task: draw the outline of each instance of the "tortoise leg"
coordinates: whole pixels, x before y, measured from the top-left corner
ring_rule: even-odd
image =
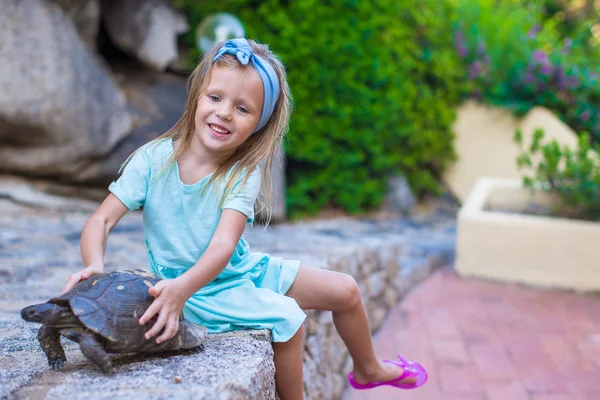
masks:
[[[180,325],[176,335],[172,338],[158,345],[152,342],[140,349],[141,352],[150,352],[148,353],[176,350],[186,350],[195,348],[199,346],[203,346],[203,343],[206,339],[207,333],[207,329],[203,326],[192,323],[186,320],[183,320]]]
[[[84,355],[90,360],[100,367],[103,372],[107,374],[111,372],[112,362],[110,356],[105,350],[101,343],[100,343],[96,334],[87,330],[86,332],[82,333],[80,339],[80,348]]]
[[[66,361],[66,356],[60,342],[60,332],[56,329],[43,324],[39,329],[38,334],[38,339],[42,349],[47,357],[49,365],[51,368],[56,370],[61,369]]]
[[[207,330],[204,326],[193,323],[187,320],[183,320],[180,325],[180,329],[178,333],[181,333],[183,337],[181,343],[181,349],[191,349],[203,345],[203,343],[206,339],[207,335]]]

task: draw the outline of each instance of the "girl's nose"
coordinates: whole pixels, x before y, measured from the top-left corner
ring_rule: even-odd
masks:
[[[231,112],[228,107],[222,106],[216,113],[217,117],[221,119],[226,121],[230,121],[232,116],[231,117]]]

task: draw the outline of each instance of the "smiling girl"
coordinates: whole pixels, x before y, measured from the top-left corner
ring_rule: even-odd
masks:
[[[283,65],[267,46],[245,39],[234,39],[218,45],[203,58],[190,77],[188,100],[182,117],[172,129],[139,149],[128,159],[118,180],[109,186],[110,194],[85,224],[81,237],[81,250],[84,268],[70,276],[62,292],[68,291],[78,282],[104,270],[104,254],[109,233],[127,212],[143,207],[144,236],[149,262],[149,270],[164,279],[148,290],[155,300],[140,319],[140,324],[156,319],[146,336],[160,343],[176,335],[179,315],[182,311],[188,320],[204,326],[212,333],[241,329],[270,329],[272,334],[277,389],[282,400],[301,399],[303,395],[303,366],[302,361],[305,309],[332,310],[336,328],[348,348],[355,365],[348,378],[352,386],[360,390],[382,385],[411,389],[424,384],[428,375],[420,365],[403,359],[380,361],[374,355],[367,317],[356,281],[349,275],[305,266],[298,262],[251,251],[243,235],[246,224],[254,221],[254,207],[262,181],[269,182],[267,178],[274,155],[287,131],[291,108],[291,98]],[[264,158],[267,162],[262,178],[258,166]]]

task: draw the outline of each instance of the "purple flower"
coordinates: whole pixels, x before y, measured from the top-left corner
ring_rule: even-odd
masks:
[[[544,52],[540,50],[535,50],[532,55],[533,60],[539,63],[543,64],[547,64],[549,60],[548,59],[548,55]]]
[[[567,76],[566,81],[567,86],[570,88],[575,88],[578,84],[578,78],[575,76]]]
[[[530,72],[529,72],[525,75],[524,79],[524,83],[526,84],[530,84],[534,82],[535,80],[534,75]]]
[[[585,112],[581,113],[580,117],[581,121],[585,122],[586,121],[590,118],[590,113],[587,111],[583,111]]]
[[[455,47],[459,53],[459,54],[461,58],[465,58],[468,54],[468,50],[465,45],[464,35],[462,31],[458,29],[455,33],[454,44]]]
[[[539,32],[541,28],[540,24],[537,24],[528,31],[527,36],[531,39],[535,38],[536,36]]]
[[[480,73],[482,69],[481,67],[481,63],[478,61],[476,61],[472,63],[469,69],[469,76],[470,78],[474,78],[478,76]]]
[[[559,91],[563,91],[567,89],[567,78],[565,74],[563,69],[559,66],[556,70],[556,79],[558,83]]]
[[[545,75],[548,76],[553,72],[553,68],[552,65],[548,64],[545,64],[540,67],[540,72]]]

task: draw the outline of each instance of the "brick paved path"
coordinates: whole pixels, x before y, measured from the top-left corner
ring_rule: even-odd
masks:
[[[438,271],[415,290],[397,307],[375,339],[378,356],[388,359],[400,351],[405,357],[420,361],[430,372],[430,380],[426,385],[414,391],[406,391],[384,387],[363,391],[347,390],[343,400],[413,399],[418,400],[600,400],[600,295],[579,295],[570,292],[534,289],[523,286],[462,279],[449,267]]]

